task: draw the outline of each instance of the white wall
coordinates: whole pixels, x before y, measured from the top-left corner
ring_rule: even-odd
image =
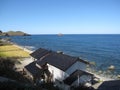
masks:
[[[71,66],[71,67],[66,70],[66,73],[70,75],[71,74],[78,69],[81,70],[86,71],[86,64],[78,61]]]
[[[60,80],[58,81],[62,81],[67,77],[69,76],[63,71],[49,64],[47,64],[48,66],[49,71],[53,74],[53,81],[55,81],[55,79]]]

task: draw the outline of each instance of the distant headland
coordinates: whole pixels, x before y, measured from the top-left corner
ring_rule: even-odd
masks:
[[[30,36],[30,34],[25,33],[21,31],[14,31],[2,32],[0,29],[0,36]]]

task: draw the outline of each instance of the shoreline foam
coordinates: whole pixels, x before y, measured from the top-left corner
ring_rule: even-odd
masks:
[[[29,53],[32,53],[33,51],[21,46],[16,44],[13,44],[13,46],[17,47]]]

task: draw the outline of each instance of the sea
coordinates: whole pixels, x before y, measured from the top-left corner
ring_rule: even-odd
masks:
[[[118,76],[120,73],[120,35],[118,34],[67,34],[59,36],[55,34],[53,35],[40,35],[22,36],[14,36],[10,37],[12,42],[13,42],[26,48],[34,51],[35,50],[39,48],[43,48],[55,51],[61,51],[65,54],[66,54],[77,57],[82,58],[80,59],[86,60],[90,62],[94,62],[96,66],[96,71],[100,71],[105,72],[107,71],[109,66],[111,65],[115,66],[115,68],[114,72],[111,73]]]

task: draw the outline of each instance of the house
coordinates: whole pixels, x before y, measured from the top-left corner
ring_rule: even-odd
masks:
[[[40,48],[38,49],[32,53],[30,54],[33,58],[34,60],[38,60],[45,56],[46,55],[52,51],[46,49]]]
[[[79,86],[81,84],[88,84],[85,82],[89,82],[87,83],[91,84],[91,81],[93,77],[93,73],[92,75],[91,73],[80,70],[78,70],[74,71],[70,76],[69,74],[69,78],[68,76],[64,81],[65,84],[72,86]]]
[[[42,75],[42,70],[36,66],[36,61],[33,62],[29,64],[24,67],[24,71],[28,72],[27,73],[27,74],[33,82],[36,82],[36,79],[40,78],[41,73]]]
[[[120,90],[120,80],[112,80],[108,81],[105,81],[99,86],[97,90]]]
[[[78,82],[75,82],[78,78],[75,77],[79,75],[79,83],[85,83],[91,80],[92,78],[92,74],[91,74],[87,72],[86,73],[86,68],[89,63],[89,62],[83,60],[77,57],[73,57],[62,53],[58,53],[53,51],[40,48],[40,49],[37,50],[31,54],[30,54],[33,58],[36,61],[32,62],[34,63],[34,67],[36,67],[42,70],[44,74],[45,79],[46,77],[48,82],[49,81],[56,82],[58,86],[59,84],[61,88],[66,88],[67,86],[67,89],[70,88],[71,85],[78,85]],[[68,83],[67,82],[69,78],[71,78],[74,77],[74,81],[73,79],[70,84]],[[29,71],[26,67],[30,67],[32,66],[28,65],[25,67],[29,72],[31,72],[30,68]],[[85,79],[85,80],[82,79],[86,78]],[[32,69],[33,71],[33,68]]]

